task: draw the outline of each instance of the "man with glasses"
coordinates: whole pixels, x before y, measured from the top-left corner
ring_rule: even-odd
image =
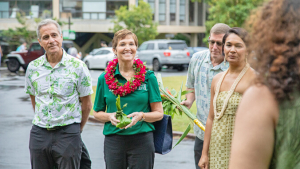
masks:
[[[186,100],[180,103],[190,108],[196,99],[197,113],[197,118],[205,125],[209,113],[210,105],[210,100],[211,92],[210,94],[211,84],[212,80],[215,75],[228,69],[229,65],[228,63],[221,63],[224,61],[224,57],[222,54],[222,39],[225,34],[230,28],[228,25],[221,23],[216,23],[210,31],[210,36],[208,40],[209,44],[209,50],[203,51],[198,52],[194,54],[190,62],[188,70],[187,80],[186,84],[187,90],[192,90],[193,92],[186,94]],[[199,127],[195,125],[194,128],[195,135],[196,135],[194,147],[194,153],[195,163],[196,169],[200,169],[198,163],[201,157],[203,145],[204,136],[204,132]]]

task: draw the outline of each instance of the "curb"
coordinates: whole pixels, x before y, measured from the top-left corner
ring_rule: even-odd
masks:
[[[93,116],[89,115],[88,121],[95,123],[98,123],[105,124],[95,119]],[[184,132],[174,131],[173,132],[173,137],[181,137],[181,136],[183,133]],[[196,136],[194,135],[196,134],[192,134],[190,133],[184,138],[191,139],[195,139]]]

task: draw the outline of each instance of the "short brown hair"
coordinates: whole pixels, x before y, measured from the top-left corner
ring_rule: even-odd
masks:
[[[127,29],[123,29],[118,31],[114,34],[114,37],[112,41],[112,48],[115,49],[116,49],[117,45],[119,41],[120,40],[124,39],[127,35],[131,35],[134,40],[136,46],[138,47],[138,40],[136,35],[132,32]]]
[[[223,34],[227,33],[230,28],[227,24],[222,23],[218,23],[216,24],[212,27],[210,31],[210,35],[213,34]]]

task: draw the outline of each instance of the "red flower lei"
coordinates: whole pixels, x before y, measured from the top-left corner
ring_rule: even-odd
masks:
[[[110,61],[105,71],[106,72],[105,77],[106,84],[107,84],[109,89],[113,92],[113,94],[117,96],[117,95],[124,96],[133,92],[145,81],[146,67],[140,59],[135,59],[133,65],[133,67],[135,71],[134,80],[127,81],[124,85],[118,82],[119,81],[115,78],[114,77],[116,69],[118,63],[118,59],[117,58],[111,61]]]

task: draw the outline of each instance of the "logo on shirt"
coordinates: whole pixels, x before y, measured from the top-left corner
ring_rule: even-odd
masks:
[[[136,89],[138,90],[142,90],[147,91],[146,84],[142,84]]]

